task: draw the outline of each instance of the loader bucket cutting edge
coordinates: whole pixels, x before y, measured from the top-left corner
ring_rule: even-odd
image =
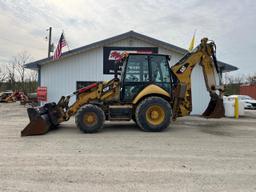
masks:
[[[223,101],[223,99],[219,98],[211,98],[210,102],[209,102],[208,106],[202,115],[203,116],[207,118],[221,118],[225,116],[225,111]]]

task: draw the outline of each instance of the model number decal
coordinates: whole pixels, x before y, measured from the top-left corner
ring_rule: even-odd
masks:
[[[106,86],[108,87],[103,88],[102,92],[104,93],[110,90],[110,86]]]
[[[189,63],[186,63],[180,67],[177,71],[177,74],[182,74],[185,70],[186,72],[187,67],[188,69]]]

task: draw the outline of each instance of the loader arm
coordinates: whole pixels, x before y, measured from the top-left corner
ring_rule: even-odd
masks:
[[[67,105],[67,109],[65,113],[65,117],[68,119],[69,118],[77,112],[80,108],[82,106],[92,101],[96,101],[100,102],[105,101],[119,99],[119,93],[120,89],[119,85],[120,83],[119,79],[115,78],[105,83],[103,82],[93,84],[79,90],[73,93],[77,95],[77,99],[69,108]]]
[[[30,123],[21,131],[21,136],[38,135],[47,133],[49,130],[53,129],[63,122],[69,120],[71,116],[75,115],[78,110],[83,106],[92,102],[99,103],[109,101],[114,101],[119,99],[120,87],[120,83],[119,79],[115,78],[111,80],[106,82],[101,82],[95,83],[83,88],[76,91],[71,95],[67,96],[62,96],[57,104],[53,103],[48,103],[41,107],[37,108],[28,108],[27,112],[30,119]],[[75,102],[69,107],[69,101],[71,96],[76,96],[77,98]]]
[[[179,116],[184,116],[189,115],[192,110],[191,83],[191,75],[194,68],[197,64],[202,66],[205,83],[207,90],[210,93],[211,99],[222,98],[223,86],[221,86],[221,81],[216,59],[215,54],[215,45],[213,41],[209,42],[207,38],[203,38],[198,46],[191,52],[187,53],[178,63],[171,67],[171,70],[177,83],[174,87],[175,98],[173,107],[174,119]],[[217,112],[221,113],[216,116],[223,116],[224,110]],[[215,107],[212,107],[213,104],[210,105],[212,111],[207,113],[212,113]],[[216,80],[216,75],[219,75],[219,81]],[[218,96],[216,90],[218,90],[220,94]],[[215,113],[212,117],[216,115]],[[210,114],[206,114],[209,116]]]

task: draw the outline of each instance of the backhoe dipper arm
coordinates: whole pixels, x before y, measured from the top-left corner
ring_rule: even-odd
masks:
[[[174,85],[174,89],[175,97],[173,109],[174,115],[174,120],[178,116],[184,116],[189,115],[192,110],[191,86],[191,77],[192,71],[196,64],[200,64],[203,69],[203,73],[207,90],[210,92],[210,95],[216,93],[216,90],[223,90],[223,88],[219,86],[222,83],[216,81],[216,73],[219,74],[219,71],[215,55],[215,45],[213,41],[209,42],[207,38],[203,38],[200,43],[195,49],[188,53],[177,63],[171,67],[171,70],[177,80],[178,84]]]

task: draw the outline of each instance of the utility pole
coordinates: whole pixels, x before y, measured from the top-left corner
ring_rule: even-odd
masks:
[[[52,46],[51,39],[52,31],[52,27],[49,27],[48,31],[49,30],[48,44],[48,59],[50,56],[51,51],[52,53]]]

